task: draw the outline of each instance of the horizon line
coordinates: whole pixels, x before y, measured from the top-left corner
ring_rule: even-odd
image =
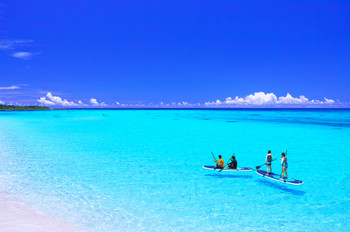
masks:
[[[186,107],[180,108],[181,107],[176,108],[156,107],[122,107],[124,108],[118,107],[104,107],[102,108],[50,108],[50,110],[350,110],[350,107],[340,107],[342,108],[334,107],[327,107],[329,108],[321,107],[317,107],[309,108],[311,107],[295,108],[288,108],[286,107],[282,108],[278,107],[274,108],[268,107],[260,107],[238,108],[219,107],[197,108],[192,107],[184,108]]]

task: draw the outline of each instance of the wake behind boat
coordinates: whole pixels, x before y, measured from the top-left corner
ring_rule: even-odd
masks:
[[[271,173],[270,172],[267,176],[267,172],[262,170],[256,170],[256,173],[261,176],[280,182],[287,183],[285,184],[300,185],[304,183],[304,182],[300,180],[298,180],[291,178],[286,179],[286,178],[281,179],[281,176],[279,174]]]
[[[203,166],[204,169],[211,170],[216,170],[221,171],[219,170],[226,171],[234,172],[243,171],[252,171],[252,168],[246,167],[242,167],[235,169],[222,168],[218,168],[215,166]]]

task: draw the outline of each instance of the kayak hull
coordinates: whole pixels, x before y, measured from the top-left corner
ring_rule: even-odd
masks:
[[[231,169],[223,168],[225,169],[217,168],[214,166],[203,166],[204,169],[209,170],[215,170],[219,171],[221,170],[225,172],[241,172],[252,171],[252,168],[247,167],[243,167],[235,169]]]

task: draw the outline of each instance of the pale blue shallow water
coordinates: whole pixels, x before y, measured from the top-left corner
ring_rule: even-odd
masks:
[[[0,112],[0,176],[3,188],[27,204],[68,223],[74,222],[90,231],[235,231],[293,231],[345,231],[350,229],[350,110],[66,110],[68,111]],[[244,173],[220,173],[202,169],[202,165],[213,165],[211,153],[223,155],[225,162],[235,151],[239,166],[253,167],[263,164],[266,153],[270,149],[277,160],[273,164],[273,171],[277,173],[281,170],[279,163],[280,153],[288,149],[288,176],[303,180],[304,185],[294,186],[268,180],[252,172]]]

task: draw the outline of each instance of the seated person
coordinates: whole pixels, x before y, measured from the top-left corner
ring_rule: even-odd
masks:
[[[228,168],[231,169],[237,169],[237,159],[236,161],[235,156],[232,156],[230,159],[231,162],[228,164]]]
[[[221,155],[217,156],[219,157],[219,160],[216,160],[215,158],[214,162],[216,163],[216,167],[214,168],[223,169],[224,167],[224,162]]]

